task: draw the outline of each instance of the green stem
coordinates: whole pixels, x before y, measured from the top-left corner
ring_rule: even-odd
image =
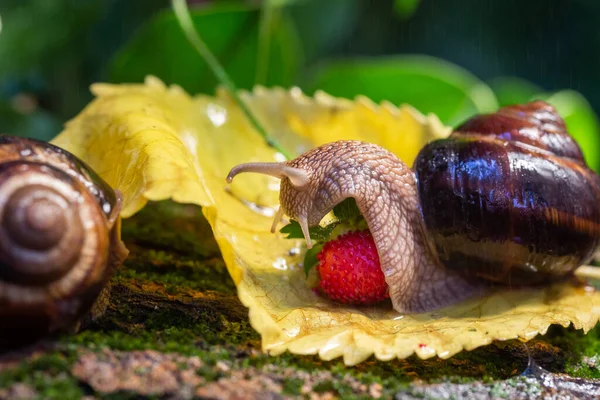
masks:
[[[265,0],[262,7],[259,27],[258,50],[256,75],[255,80],[257,84],[266,84],[269,64],[271,42],[270,42],[275,10],[272,0]]]
[[[234,100],[256,130],[270,147],[274,148],[288,159],[292,158],[288,152],[272,137],[270,136],[238,95],[238,91],[235,85],[228,75],[198,34],[195,29],[186,0],[172,0],[173,9],[181,27],[188,40],[203,58],[217,78],[228,90]]]

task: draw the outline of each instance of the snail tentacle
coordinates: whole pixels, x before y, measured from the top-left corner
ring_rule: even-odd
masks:
[[[238,165],[231,169],[231,170],[227,177],[227,182],[231,183],[234,177],[240,173],[254,172],[269,175],[278,178],[286,177],[290,180],[292,184],[298,188],[305,186],[309,181],[310,178],[306,172],[300,169],[290,167],[282,163],[256,162],[258,163],[247,163]]]
[[[293,187],[298,190],[302,190],[306,185],[310,183],[310,176],[308,172],[302,169],[289,166],[285,163],[275,162],[257,162],[238,165],[232,168],[227,177],[227,182],[231,183],[234,177],[241,173],[249,173],[247,172],[259,173],[275,177],[281,179],[286,178]],[[310,236],[308,223],[305,219],[299,218],[298,221],[301,226],[303,234],[306,240],[307,246],[310,250],[312,247]],[[284,209],[280,207],[274,218],[271,228],[273,234],[277,225],[285,213]]]
[[[284,215],[284,210],[280,206],[276,214],[275,215],[270,231],[271,233],[275,233],[277,226],[282,219]]]

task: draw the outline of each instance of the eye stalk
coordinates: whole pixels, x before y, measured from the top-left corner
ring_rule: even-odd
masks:
[[[308,184],[310,180],[310,176],[307,171],[289,166],[284,163],[258,163],[247,163],[238,165],[231,169],[227,177],[227,182],[231,183],[236,175],[243,173],[258,173],[282,179],[285,177],[289,179],[291,184],[298,189],[300,189]]]
[[[295,190],[301,191],[309,185],[310,181],[310,174],[306,171],[302,169],[290,166],[285,163],[266,162],[264,163],[252,163],[240,164],[231,169],[227,177],[227,182],[230,183],[233,181],[234,177],[241,173],[257,173],[287,180]],[[306,242],[308,249],[312,248],[308,224],[306,218],[300,217],[298,221],[301,226]],[[270,231],[274,233],[277,225],[281,220],[284,214],[293,215],[290,210],[286,210],[283,205],[277,211]]]

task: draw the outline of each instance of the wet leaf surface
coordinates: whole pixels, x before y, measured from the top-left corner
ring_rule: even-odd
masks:
[[[464,350],[470,350],[493,342],[519,338],[526,341],[546,332],[550,325],[572,326],[587,332],[597,323],[600,312],[600,294],[588,288],[565,283],[542,289],[505,290],[448,307],[438,312],[416,315],[399,315],[387,304],[370,307],[349,307],[330,302],[313,291],[302,267],[305,249],[301,239],[290,240],[269,231],[277,205],[278,181],[274,178],[253,175],[242,176],[229,188],[224,180],[230,168],[240,162],[277,160],[280,156],[267,146],[253,130],[227,95],[220,91],[216,97],[202,96],[192,97],[176,86],[167,87],[155,78],[149,78],[144,85],[94,85],[96,99],[67,125],[66,129],[54,142],[81,157],[123,194],[124,202],[123,216],[128,217],[143,209],[148,201],[169,199],[199,205],[211,228],[241,303],[248,308],[250,325],[261,335],[262,349],[272,355],[288,352],[306,355],[316,354],[325,361],[341,357],[348,366],[360,363],[372,355],[381,360],[404,359],[414,354],[423,359],[434,357],[449,358]],[[381,144],[410,164],[424,143],[450,133],[434,115],[426,117],[407,106],[376,105],[363,98],[354,102],[333,98],[322,93],[312,99],[297,91],[258,89],[242,96],[259,118],[287,148],[299,153],[316,145],[339,139],[360,139]]]

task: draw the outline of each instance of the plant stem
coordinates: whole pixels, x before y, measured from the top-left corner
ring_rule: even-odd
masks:
[[[237,88],[226,72],[201,38],[195,29],[186,0],[172,0],[172,5],[174,12],[181,27],[188,40],[203,58],[219,81],[225,86],[234,100],[256,130],[270,147],[274,148],[288,159],[292,156],[272,137],[266,131],[239,96]]]
[[[259,26],[258,51],[255,82],[258,84],[266,84],[267,75],[268,73],[270,53],[271,41],[271,35],[273,26],[273,22],[275,18],[275,7],[272,0],[265,0],[261,9],[261,14]]]

